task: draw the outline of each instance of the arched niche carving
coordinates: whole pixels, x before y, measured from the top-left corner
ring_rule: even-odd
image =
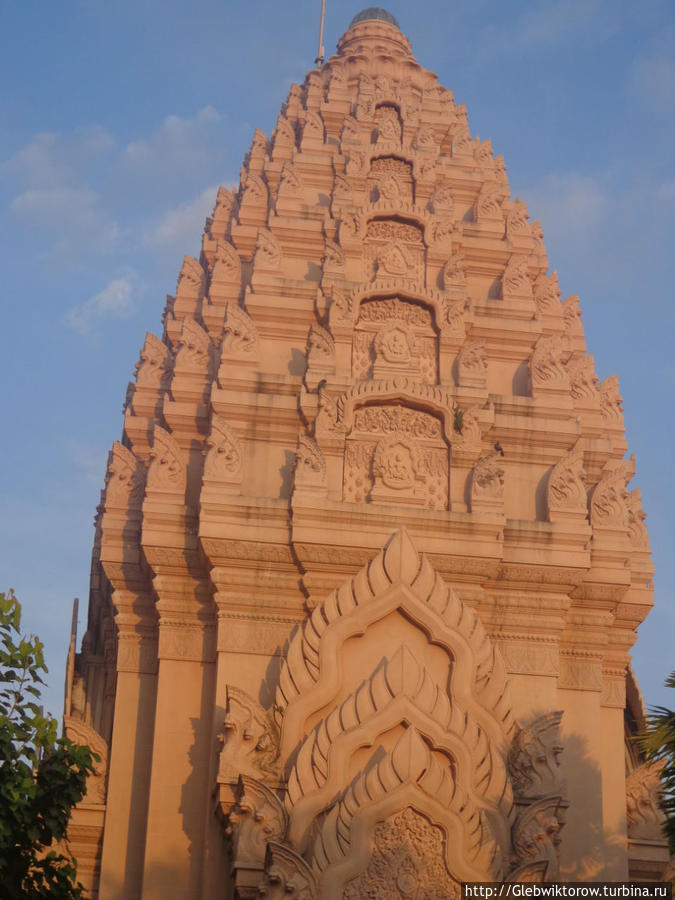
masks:
[[[438,382],[438,319],[436,303],[400,292],[383,296],[363,296],[357,303],[352,348],[352,377],[358,379],[407,373],[414,374],[425,383],[434,384]],[[410,338],[399,342],[401,351],[397,360],[395,345],[389,353],[386,346],[378,346],[384,342],[383,331],[397,327]]]
[[[407,271],[403,276],[398,272],[392,274],[412,280],[423,282],[425,259],[424,224],[410,218],[397,215],[397,209],[391,209],[386,216],[368,216],[365,227],[363,244],[364,280],[369,281],[382,275],[387,276],[386,261],[383,261],[383,252],[393,244],[399,245],[407,260]]]
[[[380,195],[377,185],[385,179],[393,176],[397,181],[400,192],[400,198],[402,202],[409,204],[414,203],[414,190],[413,167],[412,162],[396,155],[377,155],[371,158],[368,176],[368,194],[370,201],[374,203],[383,199]]]
[[[485,814],[471,803],[452,777],[442,758],[430,748],[413,726],[405,730],[392,751],[375,759],[344,793],[325,818],[313,846],[313,868],[319,875],[319,895],[325,900],[366,896],[367,885],[381,894],[385,884],[394,882],[402,895],[405,888],[419,889],[431,877],[445,889],[444,897],[457,893],[458,881],[499,880],[503,870],[500,849],[494,839]],[[411,869],[400,871],[400,862],[415,855],[410,843],[419,829],[427,839],[416,850],[426,858]],[[399,853],[387,854],[382,832],[388,833],[398,844]],[[379,861],[384,866],[370,866],[374,856]],[[379,885],[376,873],[378,868],[380,872]]]
[[[355,410],[364,405],[392,403],[428,412],[439,419],[442,424],[442,433],[449,444],[465,445],[468,429],[473,443],[480,435],[480,426],[474,410],[465,411],[461,428],[457,429],[457,412],[453,395],[442,387],[427,384],[403,374],[384,379],[361,380],[334,400],[325,391],[319,399],[319,412],[315,427],[317,435],[329,433],[349,434],[353,427]],[[467,415],[471,421],[471,428],[467,429]]]
[[[449,485],[449,447],[444,435],[442,421],[430,412],[394,402],[359,405],[354,411],[350,433],[346,436],[343,476],[343,497],[346,502],[374,502],[441,510],[448,509]]]
[[[450,699],[486,734],[491,754],[501,756],[502,762],[515,727],[510,705],[504,663],[473,610],[465,606],[432,567],[424,555],[418,553],[404,528],[399,530],[367,565],[324,600],[291,640],[277,690],[276,708],[281,724],[280,756],[285,761],[292,759],[313,728],[358,687],[363,666],[346,665],[355,651],[371,661],[374,643],[378,660],[389,654],[394,657],[401,643],[424,644],[425,663]],[[502,773],[494,796],[506,792],[506,778]],[[444,719],[439,707],[434,718]]]
[[[363,770],[364,748],[391,752],[403,729],[412,722],[420,735],[438,752],[449,767],[453,780],[474,806],[490,808],[505,821],[511,820],[512,796],[507,784],[507,774],[503,758],[492,754],[488,735],[459,702],[450,701],[446,677],[438,678],[438,667],[423,662],[405,642],[393,655],[380,661],[371,676],[321,721],[302,744],[289,777],[287,800],[293,816],[288,838],[296,845],[304,847],[315,817],[331,805],[333,798]]]

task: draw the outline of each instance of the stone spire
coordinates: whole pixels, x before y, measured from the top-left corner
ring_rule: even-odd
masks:
[[[231,871],[235,896],[275,896],[294,887],[308,898],[363,897],[395,883],[403,896],[428,897],[433,882],[450,895],[461,880],[556,878],[560,861],[580,877],[589,833],[608,836],[625,817],[621,778],[625,671],[636,628],[651,606],[651,563],[638,492],[625,489],[631,479],[617,379],[599,380],[585,345],[578,296],[562,300],[537,223],[510,192],[503,158],[469,131],[466,110],[412,55],[410,44],[388,12],[372,7],[355,16],[332,57],[291,88],[271,135],[256,130],[235,192],[220,187],[198,259],[186,257],[165,308],[162,338],[147,336],[126,401],[123,442],[113,446],[98,525],[88,636],[77,667],[85,695],[79,713],[109,747],[110,770],[97,773],[99,838],[104,824],[100,895],[117,898],[123,871],[128,897],[214,897]],[[571,760],[567,784],[558,771],[563,727],[587,756]],[[613,845],[606,858],[616,881],[626,877],[627,857]]]

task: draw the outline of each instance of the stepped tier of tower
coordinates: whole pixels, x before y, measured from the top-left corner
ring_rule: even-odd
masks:
[[[399,885],[400,896],[429,897],[433,881],[450,897],[461,880],[588,876],[591,854],[596,875],[621,880],[636,863],[626,830],[624,715],[628,653],[651,602],[652,567],[639,491],[627,489],[631,478],[617,378],[599,379],[586,347],[577,295],[562,300],[555,272],[550,273],[540,225],[510,193],[503,159],[469,131],[465,107],[412,57],[409,43],[395,25],[377,18],[356,22],[339,41],[337,55],[292,87],[270,138],[256,130],[237,191],[219,188],[214,214],[206,223],[200,259],[184,258],[175,296],[167,298],[162,339],[148,334],[126,399],[123,439],[113,445],[96,528],[88,631],[67,692],[67,723],[94,731],[107,747],[87,825],[91,866],[101,865],[101,897],[212,897],[232,877],[236,896],[277,896],[287,883],[301,884],[306,897],[375,896],[385,875]],[[568,743],[567,788],[560,770],[560,734]]]

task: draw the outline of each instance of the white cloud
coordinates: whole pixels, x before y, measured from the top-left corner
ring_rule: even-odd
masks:
[[[554,0],[554,2],[540,2],[536,5],[531,5],[518,17],[506,24],[489,24],[482,31],[477,52],[481,59],[506,56],[521,52],[540,49],[544,50],[570,39],[578,40],[581,35],[589,35],[595,40],[601,39],[616,28],[616,11],[607,0]]]
[[[15,178],[28,190],[67,185],[73,186],[79,183],[82,171],[103,155],[114,148],[115,143],[111,135],[99,126],[78,129],[67,135],[59,135],[49,132],[38,133],[22,148],[2,165],[3,172]]]
[[[595,15],[599,5],[597,0],[560,0],[558,2],[534,9],[527,10],[516,27],[515,32],[522,45],[534,45],[540,43],[551,43],[559,41],[567,32],[584,27]]]
[[[118,228],[102,207],[100,195],[86,187],[55,186],[44,188],[32,188],[16,196],[11,204],[11,210],[20,221],[36,231],[52,230],[56,235],[54,251],[68,253],[80,249],[97,249],[104,251],[112,249],[118,235]]]
[[[553,232],[582,238],[597,226],[606,211],[607,201],[601,182],[593,177],[571,172],[569,173],[555,173],[545,177],[521,192],[523,197],[527,199],[528,209],[533,219],[541,221],[545,233]]]
[[[207,188],[191,201],[173,208],[169,210],[145,228],[143,236],[144,245],[155,248],[185,251],[185,247],[193,246],[198,243],[204,224],[205,217],[210,214],[214,206],[217,192],[217,186],[212,186]]]
[[[129,275],[116,279],[108,283],[102,290],[79,305],[71,308],[68,313],[66,319],[68,326],[78,334],[85,335],[90,334],[105,319],[121,319],[128,318],[134,311],[134,292],[133,276]]]
[[[212,106],[206,106],[197,112],[193,118],[184,119],[174,115],[168,116],[157,131],[146,138],[129,143],[123,150],[123,160],[125,167],[131,171],[153,175],[171,173],[176,174],[202,165],[210,159],[212,152],[208,139],[212,130],[221,120],[221,116]]]
[[[652,107],[668,114],[675,113],[675,58],[663,55],[657,55],[649,58],[642,58],[637,60],[634,65],[629,80],[629,88],[637,98],[646,102]]]

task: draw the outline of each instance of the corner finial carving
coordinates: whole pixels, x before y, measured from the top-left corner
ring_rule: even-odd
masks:
[[[259,340],[257,330],[252,320],[245,311],[233,302],[229,302],[226,307],[223,329],[222,356],[237,359],[256,360],[259,350]]]
[[[273,233],[268,229],[261,228],[258,232],[254,262],[254,267],[261,267],[267,269],[277,270],[281,267],[282,259],[282,250],[279,242]]]
[[[278,782],[280,772],[279,755],[279,732],[271,713],[267,712],[244,691],[231,685],[227,685],[227,700],[224,724],[224,734],[221,739],[223,745],[220,754],[218,777],[219,782],[237,783],[240,775],[245,775],[267,782]]]
[[[660,807],[660,800],[664,790],[661,778],[661,771],[663,767],[663,761],[654,763],[648,762],[639,766],[628,775],[626,781],[626,802],[628,833],[628,837],[633,839],[654,840],[664,840],[662,828],[665,817]]]
[[[485,343],[481,341],[470,341],[463,346],[457,358],[458,380],[460,386],[466,387],[485,388],[487,383],[487,355]]]
[[[181,298],[190,299],[198,299],[203,296],[205,284],[205,273],[200,263],[194,258],[189,256],[185,256],[178,278],[176,296],[177,299]]]
[[[473,470],[471,484],[471,511],[503,512],[504,488],[505,471],[503,457],[500,453],[495,453],[478,460]]]
[[[85,802],[102,804],[106,802],[106,785],[108,765],[108,746],[106,742],[91,726],[76,718],[69,716],[64,716],[64,728],[66,736],[73,742],[87,746],[99,757],[99,761],[94,763],[94,771],[87,779],[87,786]]]
[[[560,764],[560,757],[563,751],[563,747],[560,736],[560,725],[563,713],[559,710],[537,717],[528,727],[519,727],[509,750],[508,765],[516,799],[529,801],[549,795],[562,793],[566,788]]]
[[[157,389],[167,389],[171,377],[169,349],[159,338],[147,331],[145,342],[140,354],[140,359],[135,368],[136,380],[136,385]]]
[[[568,391],[570,387],[569,377],[565,366],[571,355],[569,340],[558,334],[540,337],[534,348],[530,363],[530,372],[533,390],[535,393],[543,389],[555,389]]]
[[[108,464],[106,476],[105,505],[106,511],[113,508],[120,509],[141,509],[145,484],[145,470],[141,463],[133,453],[119,442],[115,441],[108,457]]]
[[[322,453],[316,442],[310,437],[306,435],[301,435],[298,440],[298,445],[296,451],[295,476],[295,486],[301,488],[326,488],[326,464]]]
[[[583,453],[579,448],[568,453],[558,462],[549,475],[547,490],[547,504],[550,522],[567,517],[571,514],[575,516],[583,514],[584,518],[587,513],[587,495],[586,488],[584,483],[586,476],[583,466]]]
[[[181,450],[172,434],[155,424],[153,435],[153,443],[150,452],[150,463],[147,476],[147,489],[184,495],[187,484],[187,469]]]
[[[206,442],[208,449],[206,456],[204,470],[204,478],[210,480],[232,484],[240,485],[242,480],[242,448],[239,440],[234,432],[225,421],[214,413],[211,422],[211,432]]]

